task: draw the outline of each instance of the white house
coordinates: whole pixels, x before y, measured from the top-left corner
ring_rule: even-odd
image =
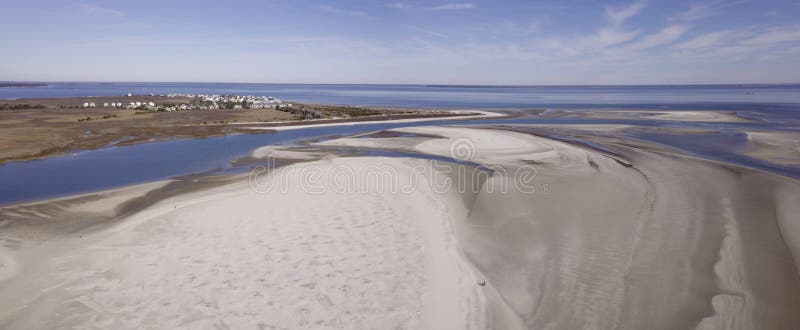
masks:
[[[104,102],[103,105],[103,107],[107,107],[105,108],[109,107],[109,103],[108,102]]]
[[[84,102],[86,103],[83,103],[83,107],[85,108],[89,107],[89,103],[88,102]]]

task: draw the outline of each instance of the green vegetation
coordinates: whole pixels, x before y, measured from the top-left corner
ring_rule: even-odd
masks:
[[[46,106],[41,104],[2,104],[4,105],[0,105],[0,111],[5,110],[15,110],[34,109],[42,109],[46,108]]]
[[[80,122],[96,120],[105,119],[115,118],[118,116],[115,114],[111,114],[109,115],[105,115],[101,117],[97,117],[95,118],[89,117],[81,118],[76,121]]]
[[[302,105],[302,107],[312,110],[316,110],[328,116],[341,117],[355,117],[374,116],[380,115],[384,114],[380,111],[367,108],[347,106],[325,105]]]

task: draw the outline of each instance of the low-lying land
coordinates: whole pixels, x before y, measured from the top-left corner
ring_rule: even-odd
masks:
[[[120,145],[149,141],[177,138],[199,138],[237,133],[250,134],[263,131],[255,131],[236,124],[246,123],[250,126],[265,127],[284,125],[310,124],[349,121],[382,120],[417,118],[446,117],[454,114],[443,112],[326,105],[300,104],[278,109],[228,109],[206,110],[160,111],[103,107],[104,103],[120,101],[148,103],[152,102],[160,107],[190,103],[193,99],[185,97],[146,96],[100,97],[0,100],[0,119],[0,164],[11,161],[35,159],[80,150],[93,149],[113,144]],[[304,113],[310,112],[321,114],[320,119],[304,120]],[[99,107],[84,108],[83,103],[95,103]]]

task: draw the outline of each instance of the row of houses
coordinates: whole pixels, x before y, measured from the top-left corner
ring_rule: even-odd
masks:
[[[104,108],[119,108],[123,109],[132,108],[139,108],[156,107],[156,104],[153,102],[129,102],[126,106],[121,102],[104,102],[103,105]],[[83,108],[97,108],[97,104],[94,102],[85,102],[82,104]]]
[[[279,99],[274,97],[246,95],[248,96],[205,94],[166,94],[166,98],[189,98],[192,100],[188,103],[180,103],[167,101],[159,105],[153,102],[104,102],[101,106],[108,108],[165,111],[196,110],[239,109],[278,109],[286,111],[294,105],[286,103]],[[86,102],[82,104],[84,108],[95,108],[99,105],[93,102]],[[126,96],[132,97],[130,93]]]

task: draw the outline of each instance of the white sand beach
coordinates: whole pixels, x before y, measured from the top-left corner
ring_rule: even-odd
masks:
[[[513,132],[444,127],[395,129],[406,133],[435,134],[446,138],[429,140],[394,138],[382,146],[448,156],[450,145],[465,138],[473,144],[472,160],[510,170],[522,164],[535,164],[537,172],[534,182],[540,193],[511,190],[507,194],[489,193],[491,187],[498,192],[508,179],[500,175],[492,175],[473,202],[468,217],[457,225],[461,245],[471,261],[503,299],[492,302],[490,319],[497,325],[527,328],[581,329],[645,328],[654,329],[793,329],[800,325],[800,280],[797,269],[800,208],[788,199],[800,194],[800,185],[796,180],[679,155],[650,152],[617,145],[622,158],[539,137]],[[323,142],[330,145],[374,145],[374,139],[354,138]]]
[[[314,143],[314,147],[361,147],[412,152],[456,159],[492,168],[476,176],[462,176],[463,165],[408,157],[340,157],[267,146],[253,156],[285,156],[300,162],[221,186],[166,198],[131,215],[107,220],[111,225],[51,233],[38,226],[35,245],[19,232],[20,220],[4,226],[5,263],[14,265],[0,286],[0,329],[112,328],[119,329],[157,328],[484,329],[795,329],[800,327],[800,225],[800,208],[793,197],[800,195],[800,183],[789,178],[635,145],[607,144],[610,153],[529,134],[495,128],[417,127],[391,130],[399,134],[382,137],[361,136]],[[46,202],[28,216],[52,206]],[[3,216],[20,209],[0,209]]]
[[[449,110],[446,112],[453,114],[458,114],[457,116],[443,117],[419,118],[399,119],[395,119],[390,122],[397,123],[422,122],[452,120],[483,119],[490,118],[495,118],[505,117],[506,115],[495,111],[473,110]],[[292,130],[313,127],[348,126],[355,125],[385,123],[383,120],[357,121],[348,121],[328,122],[331,120],[318,120],[311,124],[299,125],[269,126],[263,127],[255,126],[246,128],[254,130]]]
[[[36,267],[23,269],[17,280],[0,288],[0,324],[4,329],[61,328],[77,327],[130,329],[137,328],[336,328],[340,329],[401,328],[486,328],[481,294],[469,267],[460,261],[451,227],[452,220],[465,216],[466,208],[458,202],[458,196],[432,193],[423,182],[412,194],[378,190],[382,182],[353,181],[359,189],[349,192],[303,190],[301,173],[286,170],[270,174],[286,180],[288,190],[257,193],[246,182],[163,201],[107,229],[78,239],[82,246],[55,252]],[[409,182],[412,166],[427,165],[423,160],[379,158],[340,158],[306,164],[322,172],[318,185],[331,188],[330,171],[344,166],[357,171],[370,164],[395,168],[400,184]],[[80,244],[60,239],[49,243],[66,247]]]

